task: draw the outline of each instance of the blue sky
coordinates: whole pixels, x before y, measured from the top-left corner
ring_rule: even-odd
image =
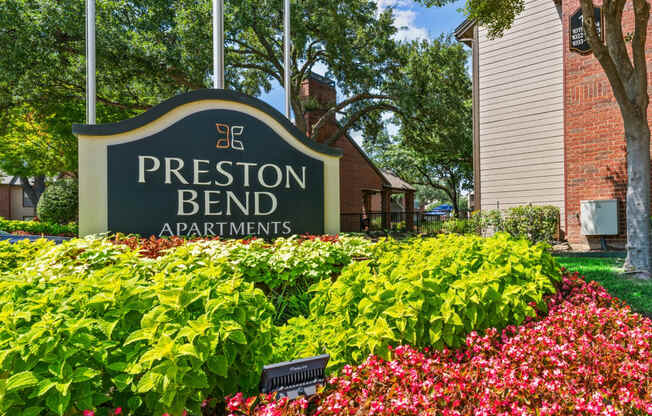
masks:
[[[399,31],[397,38],[403,40],[410,40],[420,38],[435,38],[443,34],[450,34],[464,20],[464,16],[456,10],[464,6],[465,0],[458,0],[450,5],[439,8],[435,7],[427,8],[417,4],[410,0],[378,0],[378,8],[392,7],[394,11],[396,26],[404,29]],[[270,104],[280,111],[284,113],[284,91],[280,85],[275,84],[273,90],[261,96],[262,100]],[[320,72],[317,68],[316,72]]]

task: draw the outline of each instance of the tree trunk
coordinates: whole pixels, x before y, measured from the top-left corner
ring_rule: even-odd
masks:
[[[451,202],[453,206],[454,212],[454,216],[455,218],[459,218],[460,214],[459,205],[459,201],[458,194],[456,190],[451,191]]]
[[[41,196],[45,189],[45,176],[42,175],[34,177],[34,183],[30,184],[28,177],[20,176],[21,185],[23,190],[27,195],[35,208],[36,208]]]
[[[636,277],[646,279],[650,279],[650,146],[650,130],[646,120],[625,120],[625,128],[627,144],[627,169],[628,181],[626,207],[627,229],[627,257],[625,263],[625,270]]]

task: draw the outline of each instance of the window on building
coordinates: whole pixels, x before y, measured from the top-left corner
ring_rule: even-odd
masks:
[[[25,191],[23,191],[23,207],[29,208],[28,207],[34,208],[34,205],[33,203]]]

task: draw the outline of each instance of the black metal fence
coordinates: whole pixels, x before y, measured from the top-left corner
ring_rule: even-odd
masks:
[[[409,231],[421,233],[437,233],[441,231],[443,223],[449,219],[449,216],[415,212],[412,215],[412,230],[409,230],[408,217],[410,214],[406,212],[371,212],[367,213],[347,213],[341,214],[341,230],[344,232],[362,232],[388,230],[403,232]]]

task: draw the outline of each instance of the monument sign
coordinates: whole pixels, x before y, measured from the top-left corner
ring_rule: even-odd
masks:
[[[136,233],[145,236],[211,236],[234,237],[254,236],[267,237],[306,233],[318,234],[339,232],[339,150],[312,141],[299,131],[282,115],[266,104],[252,97],[225,90],[200,90],[175,97],[132,119],[113,124],[95,125],[74,125],[73,130],[79,142],[80,218],[80,235],[104,232]]]

